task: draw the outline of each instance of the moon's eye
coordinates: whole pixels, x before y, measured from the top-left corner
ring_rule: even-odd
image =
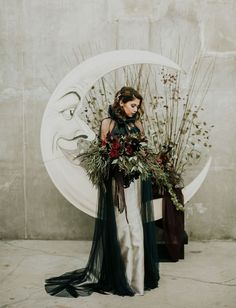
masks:
[[[71,120],[73,116],[75,111],[75,107],[71,107],[62,111],[60,111],[63,116],[65,120]]]

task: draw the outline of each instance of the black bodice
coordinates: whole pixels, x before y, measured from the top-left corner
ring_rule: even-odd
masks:
[[[113,109],[111,105],[109,105],[108,113],[110,118],[115,121],[115,124],[110,134],[113,136],[118,136],[130,134],[136,134],[140,133],[140,129],[135,125],[135,121],[137,120],[137,115],[135,114],[134,116],[130,117],[122,117],[116,114]]]

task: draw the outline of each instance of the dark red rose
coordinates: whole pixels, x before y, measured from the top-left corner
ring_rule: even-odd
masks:
[[[106,146],[107,142],[106,140],[102,140],[101,142],[101,146],[104,147]]]
[[[132,142],[132,147],[135,149],[133,150],[138,150],[139,146],[139,140],[137,139],[133,139]]]
[[[114,140],[112,143],[112,148],[111,146],[112,150],[118,150],[120,148],[120,144],[118,140]]]
[[[129,144],[125,146],[125,151],[127,155],[131,156],[132,155],[134,151],[131,145],[129,145]]]
[[[117,158],[119,155],[119,151],[116,149],[111,149],[111,151],[109,153],[110,158],[113,159]]]

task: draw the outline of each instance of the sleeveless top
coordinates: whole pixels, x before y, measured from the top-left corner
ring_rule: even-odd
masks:
[[[140,129],[135,125],[135,121],[137,121],[137,114],[131,117],[121,117],[115,113],[111,105],[109,105],[108,113],[109,117],[111,120],[109,127],[109,129],[112,122],[113,119],[114,123],[114,126],[110,132],[110,129],[108,134],[110,133],[111,136],[122,136],[130,134],[136,134],[140,133]]]

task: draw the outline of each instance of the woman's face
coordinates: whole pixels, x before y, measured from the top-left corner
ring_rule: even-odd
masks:
[[[120,102],[121,108],[122,106],[124,111],[126,115],[126,116],[130,117],[134,116],[137,112],[140,105],[140,100],[137,98],[134,99],[134,100],[126,102],[127,103]]]

